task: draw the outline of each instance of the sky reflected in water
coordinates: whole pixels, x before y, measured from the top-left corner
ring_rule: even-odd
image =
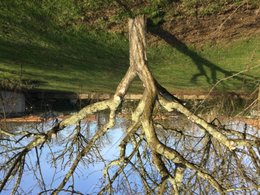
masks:
[[[18,191],[22,194],[37,194],[42,191],[56,188],[70,168],[76,154],[81,146],[77,147],[77,144],[72,145],[73,141],[73,136],[75,132],[75,126],[70,126],[60,132],[51,142],[36,150],[34,148],[26,157],[26,163],[24,169],[24,173],[22,177],[21,185]],[[73,182],[74,186],[73,190],[82,192],[84,194],[96,194],[105,183],[106,181],[103,177],[103,170],[105,165],[112,160],[119,158],[119,145],[125,134],[125,128],[126,120],[121,118],[117,118],[117,123],[115,127],[109,130],[108,134],[103,137],[101,141],[96,144],[96,148],[93,148],[89,154],[83,158],[83,162],[80,163],[76,170],[76,171],[65,187],[72,190],[70,187]],[[25,129],[28,131],[46,131],[50,129],[54,122],[55,121],[51,121],[41,124],[25,124],[18,126],[9,126],[17,131]],[[82,135],[86,138],[86,142],[92,137],[98,128],[97,122],[81,122]],[[140,178],[134,173],[132,173],[131,166],[127,166],[125,171],[131,186],[132,187],[137,189],[142,187]],[[245,123],[234,121],[228,123],[227,126],[243,132],[245,128]],[[167,143],[173,147],[183,150],[188,145],[176,144],[179,139],[172,136]],[[187,127],[187,132],[191,132],[192,135],[202,136],[202,133],[199,127],[192,125]],[[14,181],[8,183],[7,188],[0,194],[10,194]],[[251,127],[247,130],[253,135],[259,136],[259,130]],[[194,140],[194,143],[190,143],[190,147],[203,147],[202,142],[198,144]],[[128,145],[126,152],[128,155],[133,150],[132,145]],[[33,139],[23,139],[19,144],[24,145]],[[249,158],[244,158],[243,161],[248,164],[252,160]],[[110,173],[118,169],[116,167],[112,167],[109,172]],[[68,148],[66,154],[62,156],[64,149]],[[120,180],[114,185],[122,185]],[[0,172],[1,179],[3,177],[3,172]],[[59,194],[69,194],[71,193],[62,192]],[[5,150],[2,146],[1,148],[1,152]],[[39,162],[37,159],[37,152],[39,157]],[[5,159],[1,159],[1,164]],[[50,194],[49,190],[46,194]],[[188,158],[189,154],[185,156]]]

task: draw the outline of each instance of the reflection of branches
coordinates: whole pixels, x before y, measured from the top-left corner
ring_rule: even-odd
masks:
[[[128,157],[125,156],[126,145],[121,145],[120,150],[120,158],[111,162],[108,166],[105,167],[104,171],[104,175],[107,176],[109,175],[108,170],[113,166],[117,166],[119,167],[117,172],[111,177],[108,177],[109,182],[108,183],[104,188],[100,190],[99,194],[100,194],[105,191],[109,189],[110,193],[111,193],[112,184],[123,171],[128,164],[129,162],[130,164],[131,160],[135,154],[137,150],[140,145],[140,143],[141,142],[133,144],[135,145],[134,149]]]
[[[82,193],[77,191],[65,189],[62,189],[61,192],[68,192],[72,194],[85,195]],[[46,194],[48,192],[52,192],[55,190],[51,189],[49,190],[43,191],[39,193],[39,195],[44,194]]]
[[[38,148],[36,147],[35,149],[36,153],[37,165],[39,169],[40,179],[40,184],[42,184],[44,191],[48,190],[46,189],[46,185],[44,181],[43,176],[41,165],[39,155]]]
[[[237,131],[232,128],[227,129],[220,124],[209,123],[186,108],[178,99],[173,96],[156,81],[147,67],[145,47],[144,17],[139,16],[129,21],[130,43],[130,68],[118,86],[114,95],[111,99],[95,103],[86,107],[55,125],[45,132],[37,131],[25,131],[10,133],[2,130],[1,134],[11,140],[3,139],[5,149],[0,154],[5,157],[1,162],[0,172],[4,172],[0,187],[1,192],[6,186],[7,182],[12,180],[15,175],[17,179],[12,191],[17,191],[23,173],[23,169],[26,157],[32,149],[40,150],[50,143],[56,136],[67,130],[69,126],[76,128],[63,139],[65,147],[60,151],[51,151],[51,158],[55,166],[58,166],[57,160],[61,160],[61,165],[66,172],[58,182],[60,182],[55,189],[49,189],[46,183],[42,182],[44,192],[50,192],[55,195],[62,191],[81,194],[75,191],[73,178],[81,161],[87,165],[95,160],[86,161],[86,157],[99,158],[106,164],[104,171],[105,180],[99,190],[99,194],[115,192],[126,189],[133,193],[139,191],[138,187],[134,186],[129,178],[133,174],[139,175],[141,189],[145,189],[147,194],[151,193],[162,194],[166,193],[177,194],[190,192],[211,194],[217,192],[221,194],[232,191],[245,190],[256,191],[259,187],[258,178],[259,174],[259,136],[255,133]],[[131,83],[137,75],[144,85],[143,95],[133,112],[124,136],[121,140],[119,147],[120,153],[118,158],[107,163],[103,157],[99,157],[102,153],[93,154],[95,150],[103,150],[97,147],[97,143],[102,139],[115,124],[117,111]],[[167,112],[177,111],[182,114],[184,119],[196,124],[195,128],[178,128],[175,121],[167,126],[156,120],[153,116],[156,103]],[[91,137],[85,135],[92,135],[79,124],[87,115],[99,112],[104,110],[109,110],[109,120],[104,124],[100,124]],[[121,178],[127,186],[120,185],[120,189],[116,189],[116,182]],[[70,180],[72,179],[71,185],[65,189]],[[16,148],[10,149],[16,144],[20,145]],[[38,168],[40,172],[40,164],[38,159]],[[43,180],[42,176],[38,177]]]

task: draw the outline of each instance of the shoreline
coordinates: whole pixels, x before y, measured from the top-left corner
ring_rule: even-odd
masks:
[[[68,113],[68,115],[64,115],[62,114],[55,117],[53,117],[45,118],[40,116],[34,115],[24,116],[20,117],[16,117],[10,118],[0,119],[0,123],[41,123],[49,121],[59,119],[57,120],[62,120],[70,116]],[[247,116],[243,116],[245,117],[234,117],[233,119],[232,117],[232,121],[240,121],[245,123],[260,130],[260,118],[250,118]],[[87,117],[82,120],[91,122],[96,121],[98,120],[98,116],[94,114],[90,115],[87,116]],[[231,120],[231,118],[227,117],[228,118],[222,117],[219,118],[224,121],[229,121]]]

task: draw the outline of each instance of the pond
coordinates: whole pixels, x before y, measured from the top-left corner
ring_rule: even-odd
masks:
[[[257,166],[259,162],[259,149],[253,147],[253,150],[258,159],[254,159],[250,156],[247,148],[242,147],[235,154],[228,151],[214,140],[207,137],[204,130],[185,119],[180,115],[173,115],[166,118],[157,120],[155,124],[158,136],[161,142],[174,149],[191,162],[205,168],[210,173],[219,179],[222,183],[226,182],[231,188],[241,188],[241,193],[246,193],[257,194],[257,190],[251,186],[259,185],[260,178],[258,173]],[[97,120],[86,120],[81,122],[80,126],[70,126],[61,131],[50,141],[32,150],[25,156],[24,163],[20,169],[24,169],[21,178],[21,183],[17,190],[17,194],[50,194],[60,183],[72,165],[76,156],[89,142],[99,128],[107,122],[107,115],[99,115]],[[73,175],[63,189],[60,194],[96,194],[108,184],[108,179],[104,177],[104,169],[110,162],[119,158],[120,154],[120,150],[119,146],[122,140],[126,135],[126,127],[128,124],[128,120],[122,117],[116,119],[116,123],[115,127],[109,130],[107,134],[97,141],[88,154],[82,158]],[[145,185],[150,186],[150,193],[157,194],[158,190],[155,186],[162,181],[159,172],[153,164],[152,151],[148,146],[145,139],[140,129],[136,134],[136,141],[128,142],[126,149],[126,156],[130,157],[137,144],[138,150],[125,167],[120,175],[112,184],[111,194],[147,194],[148,192]],[[21,152],[23,147],[33,140],[34,136],[26,136],[21,135],[13,137],[2,137],[0,143],[1,167],[0,177],[2,183],[17,153]],[[196,171],[189,169],[184,170],[182,194],[188,191],[194,194],[208,193],[219,194],[209,184],[205,179],[200,179],[195,175]],[[15,133],[24,130],[36,134],[45,132],[55,125],[56,120],[51,120],[43,123],[13,124],[7,124],[7,128],[12,129]],[[225,127],[230,130],[235,130],[242,133],[245,132],[249,136],[260,137],[259,130],[240,121],[225,120]],[[4,188],[1,194],[11,194],[20,171],[17,169],[18,175],[13,175]],[[173,174],[177,165],[166,159],[163,159],[168,170]],[[110,179],[120,170],[120,166],[110,166],[108,173]],[[243,168],[240,169],[243,173],[237,173],[238,164]],[[236,190],[228,192],[231,194],[237,194]],[[171,191],[166,190],[166,194],[171,194]],[[76,132],[80,132],[80,135],[75,136]],[[141,140],[142,136],[142,143],[136,143]],[[257,161],[255,166],[253,160]],[[144,183],[144,177],[147,183]]]
[[[42,191],[56,187],[60,180],[67,172],[72,160],[72,156],[76,154],[78,147],[71,145],[73,137],[73,132],[76,127],[68,127],[54,138],[51,142],[44,145],[43,147],[36,150],[32,150],[27,156],[25,160],[24,173],[20,187],[21,192],[32,194],[37,194]],[[124,134],[123,130],[121,126],[124,122],[124,119],[117,119],[117,124],[95,147],[98,147],[98,154],[96,154],[94,147],[91,155],[84,157],[76,172],[74,180],[74,188],[83,193],[84,194],[92,194],[99,190],[102,185],[103,181],[102,181],[104,165],[108,162],[119,157],[119,153],[118,146]],[[49,122],[34,124],[30,123],[26,124],[9,124],[9,129],[13,129],[16,131],[26,130],[31,132],[44,131],[49,130],[55,121],[47,121]],[[84,122],[80,127],[86,129],[84,134],[86,141],[93,135],[97,128],[97,122]],[[10,194],[12,188],[14,183],[10,182],[6,189],[0,194]],[[26,139],[19,141],[19,147],[26,145],[27,143],[33,139]],[[3,139],[2,141],[1,154],[6,153],[6,147],[2,146],[6,144]],[[5,163],[6,158],[0,158],[1,166]],[[17,147],[12,145],[13,146],[9,146],[10,151]],[[17,140],[21,139],[21,135],[14,139]],[[2,179],[4,175],[2,170],[1,175]],[[67,186],[71,186],[70,182]]]

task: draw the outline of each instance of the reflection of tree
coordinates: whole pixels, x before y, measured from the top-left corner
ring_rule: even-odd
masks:
[[[40,150],[47,145],[56,135],[60,135],[70,126],[76,125],[75,130],[62,139],[67,142],[66,147],[59,151],[53,152],[53,162],[60,160],[67,173],[62,178],[52,189],[43,188],[44,192],[56,194],[62,191],[76,192],[73,186],[74,176],[80,163],[88,164],[93,163],[93,157],[98,156],[105,164],[104,174],[105,180],[100,189],[99,194],[120,192],[127,190],[131,193],[137,193],[141,188],[147,194],[159,194],[170,193],[177,194],[186,192],[211,194],[216,192],[223,194],[227,192],[246,191],[255,192],[259,187],[259,147],[259,139],[256,135],[252,135],[246,129],[242,132],[225,128],[219,124],[209,123],[191,112],[176,98],[169,93],[154,79],[147,66],[145,40],[145,16],[138,16],[133,19],[129,19],[130,65],[126,74],[118,86],[114,95],[111,99],[95,103],[85,107],[77,113],[55,124],[46,132],[37,131],[31,132],[26,131],[14,132],[0,131],[3,137],[2,144],[5,148],[1,153],[2,158],[1,165],[2,178],[0,186],[1,191],[6,187],[8,182],[17,179],[12,190],[16,192],[23,176],[24,165],[29,152],[35,149]],[[98,145],[103,136],[107,134],[109,129],[115,126],[117,112],[130,85],[137,75],[142,82],[144,87],[143,97],[131,114],[131,120],[125,131],[126,132],[119,145],[120,153],[119,158],[107,163],[100,155]],[[201,128],[187,129],[165,124],[155,119],[153,115],[155,106],[159,105],[168,112],[176,111]],[[109,117],[107,122],[99,127],[91,137],[86,137],[80,123],[86,116],[109,109]],[[134,186],[128,178],[130,169],[138,175],[141,182],[142,188]],[[27,143],[21,146],[21,141],[29,138]],[[69,154],[69,158],[65,159],[64,154]],[[121,185],[116,185],[117,180]],[[69,181],[70,186],[66,185]]]
[[[181,155],[185,157],[188,161],[197,166],[202,168],[208,172],[210,172],[212,177],[218,178],[218,182],[224,187],[225,186],[227,192],[244,191],[254,191],[253,188],[257,189],[259,183],[255,182],[259,180],[259,160],[256,155],[258,152],[251,147],[251,146],[230,151],[219,142],[214,139],[208,132],[203,129],[198,127],[177,129],[174,128],[175,126],[157,123],[156,127],[157,127],[160,133],[161,137],[171,137],[167,144],[175,148],[177,148]],[[186,193],[191,192],[196,193],[202,192],[206,194],[213,194],[214,190],[210,186],[210,182],[202,182],[195,170],[190,170],[183,174],[184,179],[181,187],[181,191]],[[248,133],[240,132],[229,129],[227,125],[225,128],[218,123],[218,127],[221,132],[228,136],[232,134],[243,140],[246,133],[248,138],[254,140],[256,140],[260,138],[251,134],[257,134],[257,130],[247,129]],[[239,188],[235,189],[239,184],[243,184]],[[233,125],[232,128],[240,129]]]

